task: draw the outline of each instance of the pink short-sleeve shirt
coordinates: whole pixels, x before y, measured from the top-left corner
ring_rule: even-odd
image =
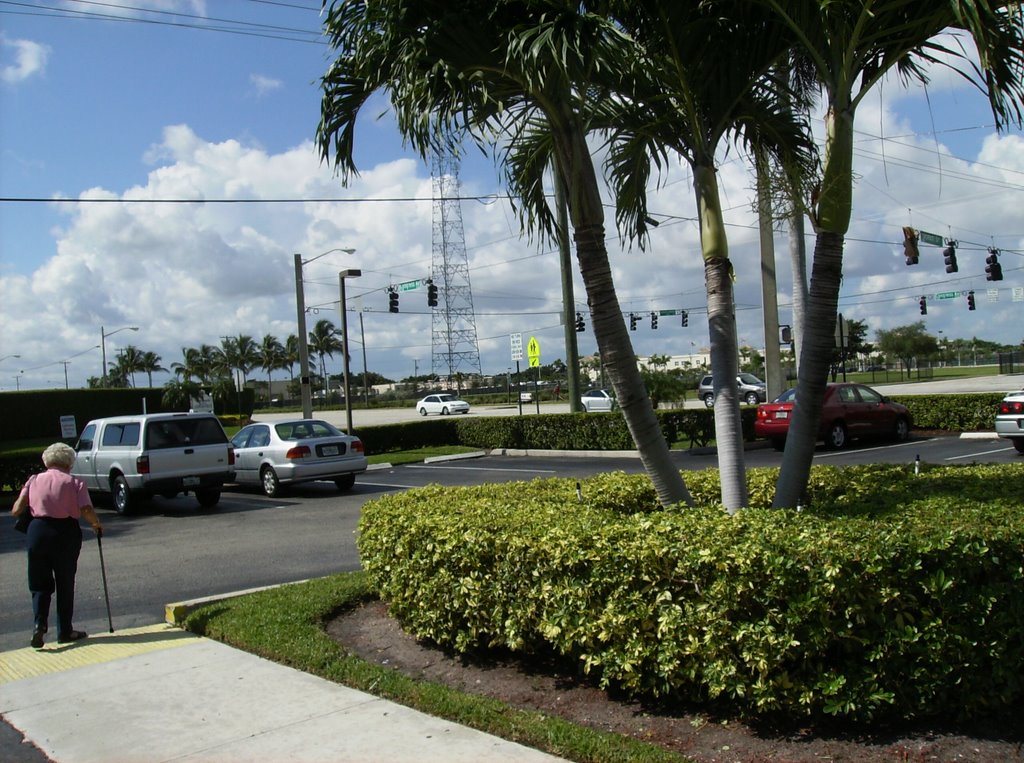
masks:
[[[91,506],[91,501],[87,488],[83,481],[61,470],[52,468],[43,473],[34,475],[22,489],[21,494],[27,496],[32,515],[36,517],[65,518],[81,518],[81,506]]]

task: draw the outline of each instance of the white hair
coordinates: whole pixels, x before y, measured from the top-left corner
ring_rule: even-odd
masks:
[[[57,442],[49,446],[43,451],[42,458],[44,464],[47,468],[56,467],[69,471],[75,462],[77,455],[73,448],[62,442]]]

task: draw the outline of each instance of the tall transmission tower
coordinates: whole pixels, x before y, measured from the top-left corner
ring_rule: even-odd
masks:
[[[432,159],[432,277],[438,287],[438,305],[432,308],[432,374],[453,377],[460,373],[481,373],[481,367],[460,202],[460,185],[458,175],[458,160],[450,153],[435,152]]]

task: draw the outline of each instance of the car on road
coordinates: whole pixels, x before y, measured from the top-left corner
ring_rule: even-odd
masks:
[[[416,409],[422,417],[432,413],[443,415],[459,413],[467,414],[470,409],[469,404],[451,394],[439,393],[426,396],[415,404]]]
[[[764,382],[752,374],[743,372],[736,377],[741,401],[751,405],[766,401],[766,386]],[[705,375],[701,380],[698,386],[698,398],[704,401],[705,405],[710,408],[714,406],[713,375]]]
[[[615,406],[615,399],[609,392],[603,389],[589,389],[581,395],[581,403],[586,413],[595,412],[609,412],[613,410]]]
[[[852,438],[867,436],[889,437],[899,442],[908,439],[912,422],[910,411],[905,406],[894,402],[868,386],[854,383],[829,383],[826,388],[817,439],[824,441],[827,448],[840,449],[846,446]],[[783,450],[796,398],[796,389],[792,388],[781,394],[775,401],[758,405],[754,429],[756,437],[768,438],[777,450]]]
[[[333,481],[340,490],[350,489],[354,485],[356,475],[367,470],[367,459],[362,441],[357,437],[345,434],[328,422],[314,419],[297,419],[273,422],[248,424],[231,439],[235,455],[235,482],[241,485],[258,485],[268,497],[278,496],[285,486],[314,481]]]
[[[1024,390],[1008,393],[1000,403],[997,413],[995,427],[997,435],[1002,438],[1009,438],[1018,452],[1024,453]]]

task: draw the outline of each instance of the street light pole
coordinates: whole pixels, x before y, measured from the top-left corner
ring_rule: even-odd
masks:
[[[108,333],[105,332],[103,326],[101,326],[101,349],[103,366],[102,367],[102,378],[104,387],[106,386],[107,376],[107,369],[105,349],[105,339],[108,337],[125,330],[129,330],[136,332],[140,329],[136,326],[127,326],[120,328]]]
[[[361,269],[347,269],[339,272],[339,284],[340,298],[339,309],[340,313],[343,347],[343,377],[347,430],[347,434],[352,435],[353,431],[352,413],[350,393],[349,354],[349,347],[347,327],[347,317],[345,283],[346,278],[361,277]]]
[[[312,400],[309,371],[308,337],[306,328],[303,280],[303,265],[311,262],[333,252],[344,252],[350,254],[354,253],[356,249],[346,248],[335,248],[304,261],[300,253],[294,253],[298,334],[300,373],[300,391],[302,404],[303,418],[312,418]]]

